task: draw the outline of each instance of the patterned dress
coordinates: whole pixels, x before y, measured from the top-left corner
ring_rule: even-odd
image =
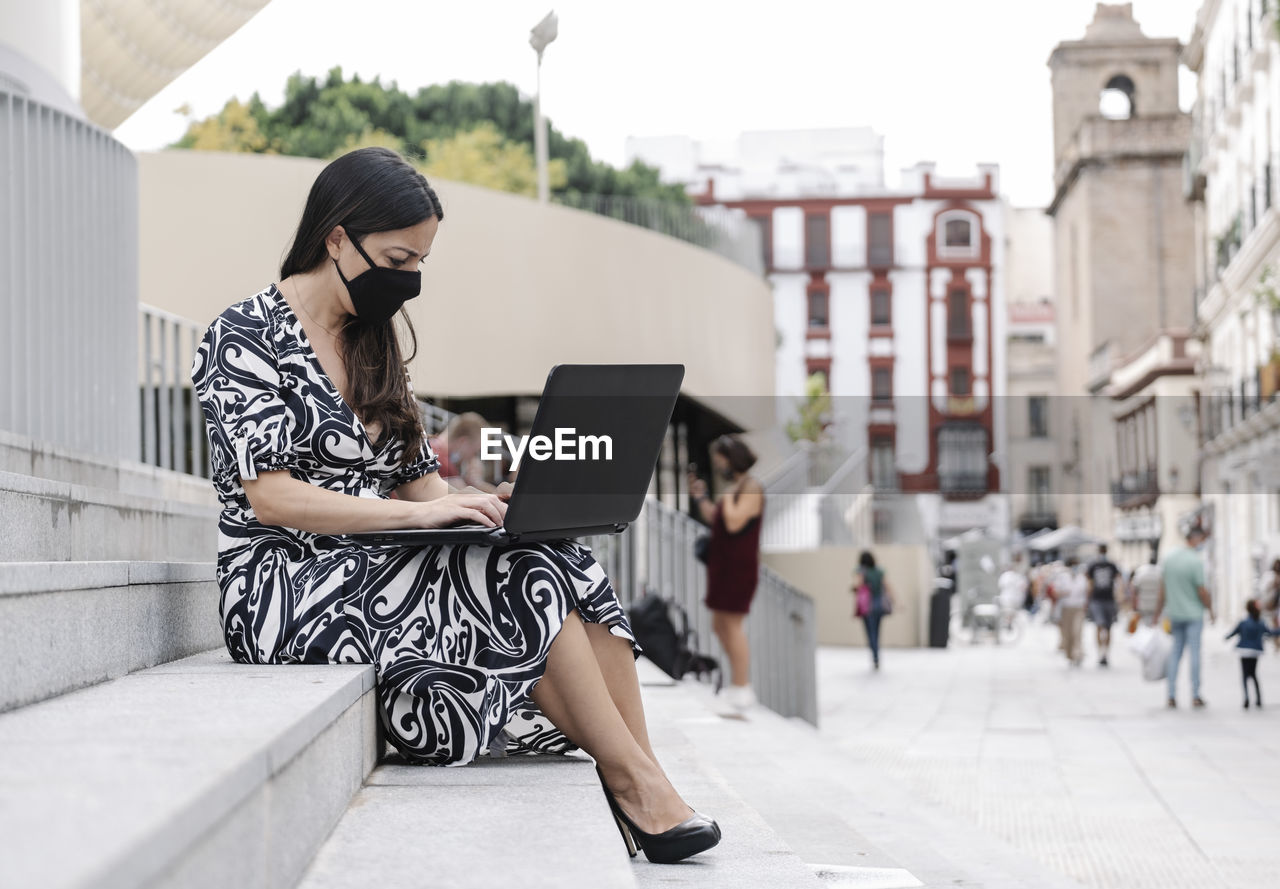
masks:
[[[262,524],[257,519],[240,483],[263,471],[288,470],[295,479],[352,496],[386,499],[397,486],[437,470],[438,461],[424,440],[420,453],[401,469],[404,442],[387,436],[376,444],[323,369],[299,321],[276,285],[226,309],[206,331],[192,365],[192,378],[208,429],[215,487],[222,507],[218,532],[217,576],[225,640],[232,658],[243,663],[369,663],[375,665],[381,718],[389,741],[410,761],[462,766],[481,753],[565,752],[573,746],[535,707],[529,693],[544,672],[548,651],[570,609],[638,646],[607,577],[587,548],[569,540],[513,545],[366,546],[345,538]]]

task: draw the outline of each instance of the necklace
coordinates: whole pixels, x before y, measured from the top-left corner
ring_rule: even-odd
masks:
[[[302,298],[297,286],[296,281],[291,278],[290,282],[295,293],[295,297],[303,311],[308,317],[315,324],[332,337],[336,339],[337,335],[320,323],[308,310]]]

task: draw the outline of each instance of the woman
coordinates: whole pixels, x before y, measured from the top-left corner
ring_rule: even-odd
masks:
[[[1082,631],[1088,599],[1088,580],[1080,570],[1078,557],[1073,556],[1068,558],[1063,569],[1053,580],[1053,590],[1060,606],[1059,622],[1061,643],[1060,647],[1073,667],[1080,667],[1083,660]]]
[[[893,611],[894,603],[891,590],[885,578],[883,570],[877,567],[874,557],[869,551],[862,551],[859,560],[859,568],[854,571],[854,583],[852,589],[855,595],[855,614],[858,591],[864,584],[869,592],[868,608],[861,615],[872,655],[874,671],[880,670],[879,645],[879,631],[882,618]]]
[[[712,470],[728,484],[728,488],[714,503],[708,495],[706,482],[690,474],[689,489],[704,521],[712,526],[707,557],[707,594],[705,603],[712,613],[712,628],[729,660],[731,679],[728,695],[730,703],[738,709],[747,709],[756,702],[750,683],[749,647],[744,625],[758,583],[759,565],[759,542],[764,504],[764,489],[749,473],[757,458],[747,445],[733,435],[723,435],[710,446]]]
[[[191,372],[206,421],[221,512],[217,569],[226,644],[235,661],[247,663],[372,663],[376,668],[381,719],[390,742],[410,762],[463,766],[485,750],[561,752],[580,746],[596,759],[608,799],[632,855],[634,839],[652,860],[675,861],[716,845],[720,828],[685,805],[664,774],[649,744],[634,663],[635,640],[608,580],[587,549],[571,541],[492,547],[469,545],[410,547],[354,545],[341,534],[386,528],[434,528],[466,520],[494,527],[502,522],[511,488],[505,484],[496,492],[451,491],[424,436],[393,318],[420,291],[420,271],[444,215],[438,198],[424,178],[396,152],[368,147],[344,155],[321,170],[310,193],[290,251],[281,267],[281,281],[225,310],[206,331]],[[406,313],[404,320],[416,355],[416,335]]]

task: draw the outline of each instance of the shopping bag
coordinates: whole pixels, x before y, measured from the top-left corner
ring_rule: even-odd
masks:
[[[1144,662],[1148,653],[1154,645],[1159,644],[1155,638],[1158,631],[1150,625],[1140,625],[1127,640],[1127,647]]]
[[[1161,631],[1152,631],[1152,641],[1144,657],[1142,670],[1144,679],[1148,681],[1158,681],[1166,678],[1169,658],[1172,647],[1172,641],[1169,635]]]

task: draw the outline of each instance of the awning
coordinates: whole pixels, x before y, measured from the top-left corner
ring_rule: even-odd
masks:
[[[1100,539],[1085,533],[1078,526],[1067,526],[1039,535],[1028,543],[1029,548],[1042,552],[1053,550],[1073,549],[1086,545],[1096,545],[1105,542]]]

